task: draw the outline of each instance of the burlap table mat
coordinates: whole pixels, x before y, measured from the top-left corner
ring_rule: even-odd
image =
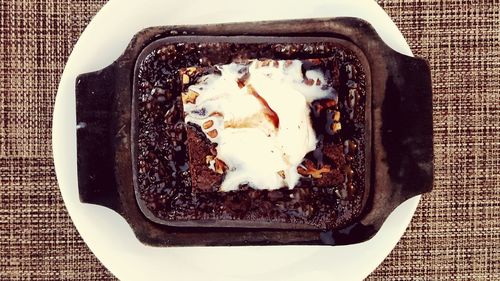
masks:
[[[496,0],[476,1],[454,0],[443,1],[433,0],[379,1],[392,17],[407,39],[415,54],[429,59],[432,69],[434,89],[435,153],[436,171],[434,192],[425,196],[408,230],[391,254],[368,280],[500,280],[500,30],[500,2]],[[101,0],[73,1],[26,0],[16,1],[0,0],[0,280],[111,280],[115,279],[97,260],[82,241],[69,218],[58,189],[51,156],[51,123],[53,106],[60,76],[71,49],[86,25],[105,2]]]

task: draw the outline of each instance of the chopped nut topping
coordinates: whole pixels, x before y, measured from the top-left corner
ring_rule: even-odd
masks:
[[[313,162],[307,159],[303,162],[305,167],[300,166],[297,168],[297,172],[303,176],[311,176],[314,178],[321,178],[323,173],[327,173],[331,171],[331,168],[328,164],[324,166],[319,169],[317,169]]]
[[[215,172],[219,174],[223,174],[227,169],[228,168],[226,164],[221,160],[217,158],[215,158],[215,162],[214,166],[215,168]]]
[[[198,70],[197,67],[189,67],[186,69],[186,73],[189,75],[192,75],[193,74]]]
[[[335,122],[339,122],[340,120],[340,113],[339,111],[335,111],[333,119]]]
[[[211,113],[208,115],[211,117],[217,116],[215,117],[223,117],[223,114],[219,112],[215,111]]]
[[[328,109],[327,112],[328,118],[331,118],[333,122],[329,125],[329,128],[333,134],[337,133],[338,131],[342,129],[342,126],[340,122],[341,115],[339,111],[330,109]]]
[[[215,160],[215,156],[211,155],[207,155],[206,158],[206,164],[210,164],[210,162]]]
[[[207,132],[207,135],[212,138],[216,138],[218,134],[217,130],[215,129],[212,130]]]
[[[188,84],[190,82],[190,78],[187,74],[183,74],[182,77],[182,83],[184,84]]]
[[[208,129],[213,126],[214,123],[213,120],[209,120],[205,122],[204,122],[202,126],[203,126],[203,129]]]
[[[304,82],[306,85],[310,86],[314,85],[315,81],[316,80],[310,79],[305,79]]]
[[[283,179],[285,179],[286,178],[284,170],[281,170],[277,172],[279,176]]]
[[[342,126],[341,128],[341,123],[338,122],[334,122],[332,126],[332,130],[335,134],[336,133],[340,130],[341,130]]]
[[[183,93],[182,96],[182,100],[184,104],[191,103],[196,103],[196,100],[199,95],[199,94],[191,90],[190,89],[187,93]]]

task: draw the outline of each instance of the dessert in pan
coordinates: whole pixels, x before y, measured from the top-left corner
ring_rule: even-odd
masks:
[[[136,35],[123,55],[112,65],[98,72],[80,75],[77,81],[77,122],[85,122],[86,126],[78,131],[79,190],[81,201],[110,207],[127,219],[139,239],[146,244],[161,246],[181,245],[346,244],[361,242],[373,236],[393,209],[409,197],[429,191],[432,185],[432,110],[429,69],[425,61],[398,54],[385,45],[366,22],[349,18],[194,26],[149,28]]]
[[[201,220],[215,220],[203,226],[226,226],[285,228],[332,228],[349,222],[361,212],[365,185],[365,134],[369,125],[365,123],[366,81],[365,71],[356,53],[330,38],[300,38],[301,43],[284,43],[287,39],[246,37],[247,44],[237,43],[241,38],[205,38],[214,43],[156,43],[139,57],[136,84],[138,119],[137,125],[138,163],[137,183],[140,194],[139,203],[151,219],[171,225],[193,225]],[[184,41],[197,40],[192,37],[180,37]],[[254,43],[275,40],[282,43]]]

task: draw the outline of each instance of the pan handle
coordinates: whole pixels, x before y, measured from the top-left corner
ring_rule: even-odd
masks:
[[[115,175],[113,133],[115,126],[113,110],[116,92],[115,63],[103,69],[95,72],[79,75],[76,80],[77,153],[78,175],[78,182],[80,201],[84,203],[89,203],[104,206],[121,213],[121,208]]]
[[[351,244],[366,241],[376,234],[392,211],[409,198],[431,191],[433,184],[433,130],[432,107],[432,90],[430,68],[426,60],[403,55],[392,50],[387,47],[388,51],[383,55],[386,65],[382,71],[386,71],[379,94],[372,97],[372,115],[374,119],[375,133],[372,137],[379,148],[372,151],[374,158],[372,163],[376,167],[372,175],[375,180],[374,191],[371,195],[372,206],[360,221],[343,229],[324,233],[321,238],[325,244]]]
[[[382,144],[387,153],[386,158],[390,180],[395,188],[400,190],[400,200],[403,201],[416,195],[428,192],[432,189],[433,181],[433,129],[432,106],[432,89],[430,67],[426,60],[420,58],[410,57],[397,53],[392,56],[386,87],[386,91],[382,107],[382,126],[381,130]]]

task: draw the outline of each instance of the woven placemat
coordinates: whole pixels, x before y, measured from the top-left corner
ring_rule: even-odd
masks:
[[[429,59],[432,68],[434,93],[435,148],[436,175],[434,191],[424,197],[408,230],[391,254],[368,279],[373,280],[500,280],[500,2],[496,0],[473,1],[459,0],[388,0],[379,2],[391,16],[404,34],[415,54]],[[86,247],[71,222],[59,193],[51,156],[51,123],[53,106],[61,73],[73,46],[86,25],[106,1],[100,0],[74,1],[25,0],[15,1],[0,0],[0,280],[115,280]]]

